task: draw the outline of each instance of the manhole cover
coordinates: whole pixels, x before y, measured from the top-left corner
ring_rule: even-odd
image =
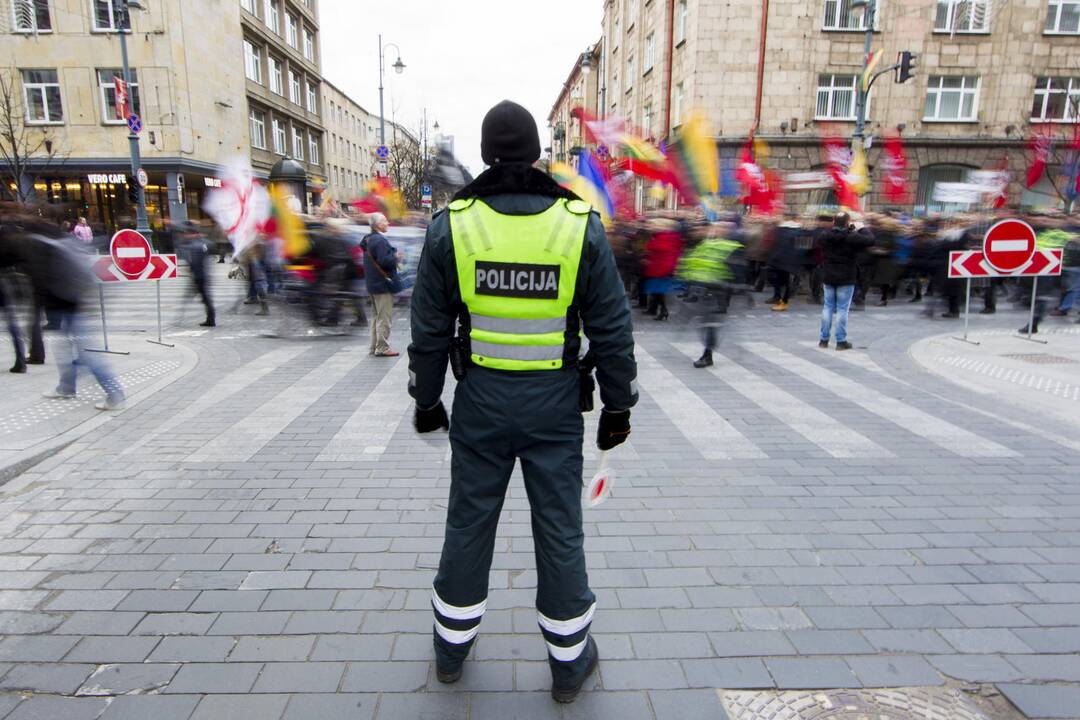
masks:
[[[905,688],[878,690],[778,691],[721,691],[722,702],[730,720],[990,720],[959,691],[951,688]]]
[[[1064,357],[1041,353],[1029,353],[1025,354],[1009,354],[1001,355],[1001,357],[1012,359],[1034,364],[1075,364],[1077,360]]]

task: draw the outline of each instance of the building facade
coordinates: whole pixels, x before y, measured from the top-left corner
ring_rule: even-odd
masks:
[[[823,165],[819,139],[823,135],[851,136],[854,129],[856,84],[863,67],[866,12],[843,0],[606,0],[603,24],[604,70],[601,79],[605,113],[623,116],[657,142],[678,127],[690,108],[704,109],[717,136],[722,155],[734,158],[751,131],[773,145],[772,164],[782,170],[809,170]],[[899,133],[907,146],[910,182],[917,189],[912,206],[917,212],[940,209],[932,196],[937,182],[961,180],[970,169],[1006,166],[1011,170],[1010,202],[1039,205],[1056,203],[1056,192],[1045,186],[1026,193],[1021,181],[1028,162],[1025,139],[1049,126],[1061,136],[1071,133],[1080,90],[1080,0],[876,0],[873,50],[883,50],[882,68],[893,64],[901,50],[918,54],[916,77],[899,86],[889,74],[879,79],[869,95],[866,134],[874,139],[868,162],[877,165],[883,136]],[[883,198],[871,193],[869,206],[883,206]]]
[[[378,173],[375,151],[378,145],[378,116],[370,113],[329,81],[324,80],[322,84],[325,132],[327,191],[329,198],[339,203],[346,203],[364,194],[368,184]]]
[[[599,95],[602,54],[601,43],[597,42],[576,58],[573,66],[549,114],[547,121],[550,137],[549,155],[552,161],[575,164],[577,154],[586,144],[581,120],[572,113],[577,107],[594,116],[599,113],[601,102]]]
[[[126,121],[116,110],[114,78],[122,74],[119,32],[126,31],[132,82],[128,109],[141,118],[140,149],[143,167],[147,172],[146,203],[151,226],[159,229],[166,219],[202,218],[201,199],[207,189],[214,186],[220,163],[233,156],[250,157],[257,174],[265,177],[276,158],[286,155],[304,161],[316,195],[322,175],[322,128],[319,109],[319,77],[316,0],[156,0],[132,10],[126,22],[112,0],[21,0],[0,5],[0,73],[14,91],[10,111],[43,149],[28,159],[20,184],[35,191],[36,198],[57,206],[70,216],[85,215],[99,233],[134,224],[135,209],[128,199],[131,172]],[[273,57],[282,61],[283,79],[293,67],[301,82],[300,103],[273,92]],[[278,118],[284,123],[287,143],[275,145]],[[288,42],[290,17],[296,21],[296,48]],[[315,105],[308,106],[308,86],[315,92]],[[280,36],[270,26],[276,11]],[[294,143],[294,127],[302,141]]]

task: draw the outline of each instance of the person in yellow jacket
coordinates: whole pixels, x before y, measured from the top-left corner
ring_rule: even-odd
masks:
[[[596,443],[604,451],[624,442],[630,433],[630,408],[637,402],[636,367],[629,305],[598,213],[533,166],[541,154],[536,123],[525,108],[505,100],[486,114],[482,128],[481,155],[490,168],[457,194],[446,210],[435,215],[428,229],[411,302],[410,393],[416,402],[414,425],[420,434],[449,428],[452,454],[451,481],[444,545],[432,595],[437,679],[456,682],[478,631],[488,598],[488,580],[500,511],[515,462],[520,462],[531,509],[538,581],[536,599],[540,630],[547,645],[554,700],[570,703],[598,664],[598,649],[589,632],[597,604],[586,574],[582,520],[582,410],[593,383],[581,367],[595,364],[603,404]],[[440,399],[449,362],[457,379],[451,425]],[[589,362],[580,363],[582,332],[589,342]]]

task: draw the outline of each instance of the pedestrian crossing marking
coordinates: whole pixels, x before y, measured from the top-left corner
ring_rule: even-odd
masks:
[[[905,403],[789,353],[767,343],[747,342],[740,345],[765,360],[845,399],[943,448],[963,457],[1014,457],[1018,453]]]
[[[239,421],[187,458],[188,462],[231,462],[248,460],[334,386],[367,357],[366,349],[354,347],[338,351],[282,392],[270,398],[247,417]]]
[[[634,350],[637,360],[639,384],[660,407],[673,423],[706,459],[765,459],[767,455],[743,435],[693,391],[649,354],[639,343]]]
[[[879,365],[866,354],[862,352],[848,351],[836,353],[833,357],[865,370],[880,374],[885,372]],[[816,350],[819,350],[818,343],[813,341],[800,341],[798,345]]]
[[[406,391],[408,379],[408,361],[406,357],[400,357],[382,379],[361,403],[345,423],[331,439],[317,457],[317,461],[332,461],[351,462],[376,459],[386,451],[395,433],[411,407],[410,403],[403,403],[402,398]]]
[[[868,438],[849,428],[839,421],[769,382],[724,356],[714,352],[715,365],[709,368],[710,372],[746,398],[765,410],[808,440],[835,458],[893,457],[893,454]],[[699,350],[698,345],[676,344],[676,348],[690,359],[695,359]]]
[[[311,348],[307,344],[276,349],[232,371],[163,423],[139,438],[134,443],[123,450],[122,455],[132,454],[157,437],[168,436],[173,430],[198,417],[205,411],[217,404],[227,402],[229,398],[250,386],[274,370],[287,363],[298,355]]]

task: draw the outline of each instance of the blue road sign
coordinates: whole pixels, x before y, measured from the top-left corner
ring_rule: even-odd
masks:
[[[389,148],[385,145],[380,145],[376,151],[376,156],[381,160],[386,160],[389,158],[390,154]]]
[[[423,184],[421,189],[423,195],[430,195],[432,192],[432,186],[429,184]]]
[[[127,119],[127,125],[130,131],[134,134],[140,133],[142,128],[142,122],[140,117],[135,114],[130,114]]]

